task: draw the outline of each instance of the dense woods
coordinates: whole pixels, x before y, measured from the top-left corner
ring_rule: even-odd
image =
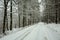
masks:
[[[20,27],[25,27],[26,26],[32,25],[38,23],[38,22],[45,22],[45,23],[56,23],[57,24],[57,23],[60,23],[60,1],[59,0],[42,0],[41,2],[38,2],[38,0],[0,0],[1,4],[0,6],[2,6],[2,7],[0,7],[1,10],[3,9],[3,11],[1,13],[3,17],[0,18],[4,18],[1,20],[0,21],[2,21],[2,22],[0,22],[1,27],[0,28],[2,28],[2,33],[4,33],[4,35],[6,30],[12,30],[13,28],[20,28]],[[1,9],[1,8],[3,8]],[[41,6],[42,5],[42,6]],[[42,11],[41,11],[42,10]],[[3,20],[3,21],[2,21]],[[2,24],[1,24],[2,23]]]
[[[40,17],[39,10],[39,5],[38,0],[33,1],[35,0],[23,0],[25,1],[20,1],[18,5],[18,10],[19,14],[18,12],[20,18],[19,19],[19,23],[20,21],[19,26],[26,26],[32,24],[33,24],[39,21]]]
[[[3,6],[4,4],[3,8],[4,6],[4,11],[3,15],[4,13],[3,20],[3,25],[2,23],[3,27],[3,33],[5,34],[6,29],[8,30],[12,30],[15,26],[15,28],[18,27],[23,27],[37,23],[40,21],[40,15],[39,8],[39,4],[38,0],[17,0],[19,1],[15,0],[2,0],[4,1],[0,0],[4,3]]]
[[[60,23],[60,8],[59,4],[60,6],[60,1],[58,0],[48,0],[44,2],[46,3],[44,13],[42,21],[49,23],[57,23],[55,24]]]

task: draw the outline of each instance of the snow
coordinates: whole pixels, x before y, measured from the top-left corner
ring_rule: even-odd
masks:
[[[1,40],[60,40],[60,24],[48,24],[40,22],[40,23],[33,25],[30,26],[25,28],[26,29],[20,30],[19,28],[20,31],[13,33],[3,37],[3,38],[0,39]]]
[[[14,33],[19,31],[23,29],[23,27],[19,28],[14,28],[11,30],[9,30],[5,32],[6,34],[6,35]]]

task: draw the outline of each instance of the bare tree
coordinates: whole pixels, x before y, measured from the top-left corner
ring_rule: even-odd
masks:
[[[12,30],[12,0],[10,0],[10,30]]]
[[[4,15],[3,26],[3,33],[5,33],[5,23],[7,15],[7,7],[6,0],[4,0]]]
[[[4,0],[4,14],[3,25],[3,33],[5,33],[5,27],[7,20],[6,22],[7,18],[7,7],[9,0]]]

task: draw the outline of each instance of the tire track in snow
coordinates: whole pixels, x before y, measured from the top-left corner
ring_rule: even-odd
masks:
[[[44,25],[40,26],[40,28],[39,33],[37,38],[39,38],[35,40],[48,40],[47,36],[46,35],[46,27],[47,26]]]
[[[46,36],[50,39],[48,40],[60,40],[58,33],[56,32],[57,31],[52,28],[52,30],[50,27],[46,27],[47,29],[47,35],[49,36]]]
[[[30,34],[26,36],[23,40],[35,40],[37,35],[38,29],[40,27],[36,26],[36,28],[32,30]]]
[[[32,29],[34,30],[32,30],[20,40],[24,40],[25,37],[26,39],[26,36],[27,36],[33,32],[33,31],[39,27],[34,26],[36,27]],[[31,36],[32,36],[32,35],[31,34]]]
[[[15,40],[22,40],[32,32],[32,30],[34,30],[36,28],[34,24],[34,27],[30,29],[29,29],[22,34],[23,35],[18,36]]]
[[[51,28],[48,28],[49,32],[50,30],[50,35],[52,36],[54,40],[60,40],[60,36],[59,33],[54,30],[51,30]],[[52,27],[52,29],[53,29],[53,28]]]
[[[22,34],[22,37],[24,33],[28,30],[33,30],[31,29],[35,28],[35,25],[33,25],[29,27],[17,32],[13,34],[8,35],[0,39],[1,40],[14,40],[19,37],[21,37]]]

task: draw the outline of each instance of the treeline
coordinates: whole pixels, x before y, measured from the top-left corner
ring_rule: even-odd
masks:
[[[46,0],[45,3],[46,3],[45,8],[45,9],[42,21],[48,23],[57,23],[55,24],[60,23],[60,0]]]
[[[21,0],[18,5],[19,18],[19,24],[20,28],[22,25],[23,27],[29,25],[36,23],[38,23],[40,20],[40,16],[39,9],[39,5],[38,0]]]
[[[15,14],[18,14],[18,18],[17,19],[18,19],[18,22],[17,23],[14,23],[15,24],[15,29],[18,26],[20,28],[20,27],[25,27],[25,26],[32,25],[32,24],[38,23],[40,21],[39,3],[38,3],[38,0],[4,0],[4,18],[3,18],[3,32],[5,34],[6,28],[7,30],[12,30],[13,27],[13,14],[15,13],[13,12],[13,6],[15,4],[18,5],[18,10],[17,11],[19,12]],[[9,13],[10,18],[8,17],[8,13]],[[8,6],[8,3],[10,3],[10,5]],[[14,1],[14,4],[13,4]],[[10,8],[10,9],[7,8]],[[8,10],[10,10],[8,11]],[[10,13],[9,12],[10,11]],[[19,24],[17,25],[17,24]],[[16,8],[17,9],[17,8]],[[8,9],[8,10],[7,10]],[[15,18],[16,19],[16,18]],[[10,20],[10,21],[9,20]],[[8,26],[9,25],[9,26]]]

